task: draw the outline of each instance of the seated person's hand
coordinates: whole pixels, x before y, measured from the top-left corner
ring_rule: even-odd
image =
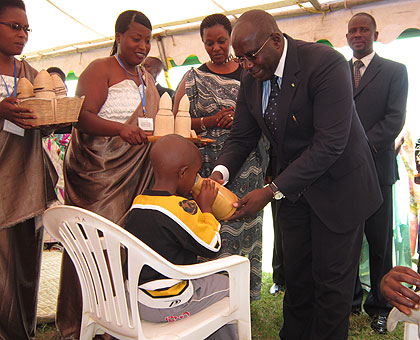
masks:
[[[382,278],[380,287],[383,295],[388,300],[390,304],[398,309],[403,313],[409,315],[411,314],[411,309],[415,309],[419,308],[420,298],[414,291],[400,284],[403,282],[419,287],[420,287],[420,275],[408,267],[398,266],[393,268]]]
[[[193,197],[199,206],[202,212],[205,212],[212,213],[212,206],[216,198],[218,192],[218,188],[216,186],[214,181],[210,179],[206,178],[207,179],[203,179],[201,190],[199,195],[195,195],[193,192]]]
[[[32,110],[17,105],[18,101],[16,97],[11,96],[4,99],[0,102],[0,118],[7,120],[25,129],[29,129],[34,127],[34,125],[30,123],[30,120],[36,118],[36,115],[30,114]]]

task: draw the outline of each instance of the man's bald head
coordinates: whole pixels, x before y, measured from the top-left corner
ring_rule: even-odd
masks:
[[[282,55],[284,47],[284,40],[282,32],[280,31],[274,18],[267,12],[260,10],[251,10],[241,15],[234,27],[232,33],[232,45],[236,56],[242,59],[241,64],[254,78],[264,81],[272,78]]]
[[[234,33],[238,34],[245,33],[250,33],[254,32],[255,34],[260,35],[266,37],[273,32],[277,32],[281,33],[273,16],[266,12],[262,10],[255,9],[246,12],[241,15],[234,27],[232,33],[232,41],[234,36]]]

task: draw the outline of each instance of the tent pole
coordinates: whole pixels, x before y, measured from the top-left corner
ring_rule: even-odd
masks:
[[[322,9],[322,7],[318,0],[309,0],[309,1],[316,10],[321,11]]]
[[[156,40],[157,45],[159,52],[160,58],[164,66],[164,70],[167,71],[168,69],[167,58],[166,54],[165,47],[162,41],[162,37],[159,35],[154,36],[154,37]]]

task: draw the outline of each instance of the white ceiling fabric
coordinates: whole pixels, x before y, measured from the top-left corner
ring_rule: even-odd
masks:
[[[258,0],[158,0],[140,3],[132,0],[107,1],[87,0],[82,1],[76,0],[26,0],[27,13],[30,25],[33,29],[23,54],[28,56],[29,62],[38,70],[52,66],[59,66],[67,73],[72,69],[78,76],[91,60],[109,55],[114,33],[114,26],[117,15],[126,9],[138,9],[148,16],[154,27],[153,34],[161,32],[156,26],[166,23],[200,17],[210,14],[224,12],[221,7],[228,12],[238,8],[251,7],[265,4],[272,8],[278,3],[280,8],[283,1],[291,4],[291,0],[285,0],[274,2]],[[320,1],[324,6],[332,4],[348,7],[326,13],[324,17],[320,14],[312,14],[289,17],[279,14],[277,21],[281,30],[295,38],[310,41],[327,39],[335,46],[340,47],[346,45],[347,22],[353,14],[363,11],[372,14],[378,23],[379,41],[387,43],[393,40],[407,28],[420,28],[420,0],[350,0]],[[173,58],[179,66],[190,55],[196,54],[203,63],[208,59],[195,24],[193,30],[184,32],[179,30],[178,25],[173,31],[169,28],[161,37],[166,56]],[[102,48],[91,47],[77,50],[79,42],[95,41],[103,38]],[[74,45],[63,50],[58,49],[52,55],[40,57],[38,52],[69,44]],[[149,55],[161,57],[155,38]],[[73,20],[52,5],[51,2],[80,22]],[[286,8],[291,15],[298,15],[295,7]]]

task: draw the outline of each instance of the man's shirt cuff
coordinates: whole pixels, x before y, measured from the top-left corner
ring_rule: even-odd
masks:
[[[222,173],[224,183],[222,184],[225,185],[229,180],[229,172],[227,168],[223,165],[218,165],[213,169],[212,173],[216,172],[214,171],[218,171]]]

